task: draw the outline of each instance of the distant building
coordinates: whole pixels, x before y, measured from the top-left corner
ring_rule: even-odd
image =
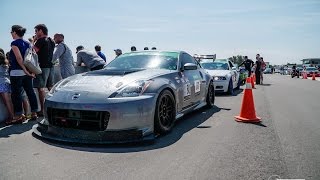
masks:
[[[303,65],[308,66],[312,66],[316,65],[319,66],[320,64],[320,58],[308,58],[310,59],[305,59],[301,60]]]

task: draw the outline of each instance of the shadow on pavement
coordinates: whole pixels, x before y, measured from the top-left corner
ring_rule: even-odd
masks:
[[[180,140],[183,135],[188,132],[195,128],[210,128],[210,126],[198,126],[210,118],[213,114],[218,112],[222,110],[231,110],[226,108],[220,108],[216,106],[210,109],[205,109],[203,108],[192,113],[186,115],[177,121],[171,132],[169,134],[163,135],[158,136],[155,140],[147,142],[133,143],[120,144],[104,145],[94,145],[71,143],[67,143],[50,140],[41,138],[35,135],[32,135],[41,141],[47,144],[57,147],[79,151],[93,152],[108,153],[126,153],[135,152],[146,151],[163,148],[171,145],[175,143]]]
[[[36,121],[29,121],[27,122],[22,124],[18,124],[6,126],[4,123],[0,125],[0,138],[7,138],[11,136],[9,135],[17,134],[21,134],[30,130],[31,130],[33,125],[36,124]]]
[[[239,95],[240,94],[244,91],[243,90],[241,87],[240,89],[236,89],[235,88],[234,93],[235,94],[231,95],[225,92],[215,92],[215,96],[216,95],[219,97],[226,97],[230,96],[230,97]]]
[[[258,86],[271,86],[273,84],[257,84],[259,85],[255,85]]]
[[[251,124],[263,127],[268,127],[265,125],[261,122],[256,123],[250,122],[244,122],[247,124]]]

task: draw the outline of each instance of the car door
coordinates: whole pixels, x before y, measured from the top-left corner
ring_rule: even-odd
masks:
[[[202,96],[202,91],[201,90],[203,86],[201,85],[202,81],[201,75],[199,71],[199,68],[195,70],[184,70],[183,68],[186,63],[192,63],[196,65],[197,65],[197,63],[194,58],[190,55],[186,53],[183,53],[181,57],[181,72],[184,83],[183,88],[183,103],[184,109],[189,107],[197,103],[198,103]]]
[[[204,100],[206,97],[206,89],[207,87],[206,72],[207,74],[206,70],[201,67],[200,63],[196,60],[195,61],[196,65],[197,63],[198,69],[198,70],[200,77],[198,77],[199,83],[200,83],[200,87],[197,88],[197,94],[196,92],[195,97],[196,101],[200,102]]]

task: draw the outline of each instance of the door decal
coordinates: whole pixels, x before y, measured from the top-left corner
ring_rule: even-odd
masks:
[[[190,99],[191,92],[191,88],[190,85],[191,87],[190,83],[186,83],[188,84],[185,84],[183,90],[184,100],[186,100]]]
[[[194,85],[195,87],[195,93],[196,93],[200,92],[201,88],[201,84],[200,80],[196,80]]]

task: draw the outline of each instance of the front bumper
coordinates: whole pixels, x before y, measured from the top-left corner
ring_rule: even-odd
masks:
[[[33,127],[34,134],[45,138],[67,142],[90,143],[97,144],[116,143],[120,143],[140,141],[152,139],[154,138],[154,111],[157,97],[154,95],[144,95],[144,96],[125,98],[114,98],[106,100],[106,102],[87,102],[75,103],[74,101],[64,102],[59,99],[52,97],[47,98],[45,102],[45,118]]]
[[[313,73],[309,74],[307,74],[308,77],[312,77],[313,75]],[[314,75],[316,76],[314,77],[320,77],[320,74],[318,73]]]
[[[214,80],[215,90],[217,92],[227,92],[228,90],[229,81],[228,80],[224,80],[218,81],[220,80]]]

